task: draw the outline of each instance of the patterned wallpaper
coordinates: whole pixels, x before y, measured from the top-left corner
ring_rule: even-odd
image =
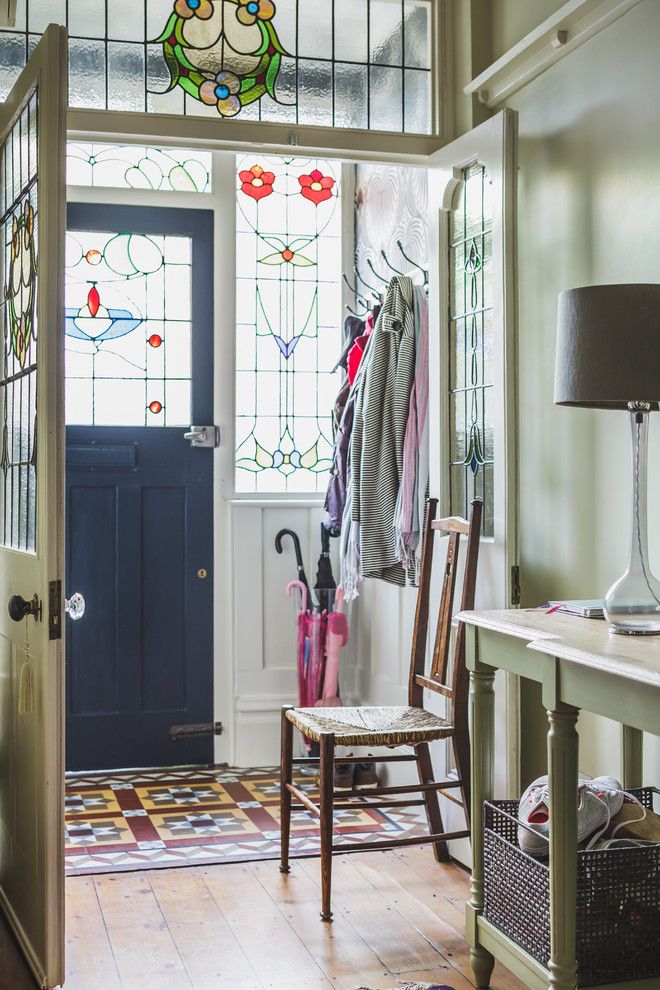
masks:
[[[408,273],[412,267],[401,254],[396,242],[400,240],[407,255],[423,267],[428,269],[427,173],[425,169],[378,165],[356,165],[356,246],[358,270],[367,282],[376,287],[381,285],[367,265],[369,259],[377,272],[388,280],[394,275],[382,258],[380,251],[385,251],[391,264],[401,272]],[[368,293],[362,284],[360,289]]]

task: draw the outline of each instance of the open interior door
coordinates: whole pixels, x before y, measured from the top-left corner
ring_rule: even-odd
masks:
[[[505,109],[432,155],[429,160],[429,187],[431,248],[430,373],[430,436],[439,438],[439,447],[431,456],[430,493],[440,498],[444,515],[469,515],[469,504],[475,496],[484,500],[483,525],[476,593],[477,608],[507,608],[518,603],[516,581],[518,556],[517,533],[516,307],[515,257],[516,245],[517,118],[515,112]],[[496,685],[498,752],[502,755],[496,770],[497,796],[515,797],[519,793],[518,726],[518,686],[516,678],[500,675]],[[447,807],[447,823],[452,827],[454,810]]]
[[[2,354],[0,368],[0,835],[0,901],[41,987],[53,987],[63,982],[64,927],[63,828],[63,668],[61,586],[63,575],[63,355],[67,37],[65,28],[50,25],[0,111],[0,177]]]

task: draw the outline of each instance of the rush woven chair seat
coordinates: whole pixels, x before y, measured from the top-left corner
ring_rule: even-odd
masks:
[[[460,610],[473,609],[482,514],[482,501],[472,501],[470,521],[453,517],[436,521],[437,499],[427,501],[420,578],[411,652],[408,695],[408,706],[300,708],[285,706],[282,711],[281,776],[281,872],[289,873],[289,842],[292,811],[309,811],[319,819],[321,844],[322,920],[332,920],[331,899],[332,853],[337,851],[389,849],[395,846],[432,843],[437,860],[448,860],[448,840],[469,837],[470,809],[470,779],[468,713],[468,675],[465,665],[465,627],[459,623],[451,659],[452,617],[461,534],[468,538]],[[375,762],[415,761],[419,784],[380,787],[369,791],[370,800],[356,805],[344,792],[334,793],[334,766],[355,762],[355,756],[335,757],[335,746],[412,747],[412,752],[375,756]],[[397,839],[390,833],[383,840],[333,845],[333,812],[353,807],[381,809],[424,805],[430,833],[425,836]],[[425,674],[434,543],[437,531],[449,536],[434,643],[429,673]],[[450,737],[458,776],[438,782],[434,779],[429,742]],[[318,806],[293,783],[293,764],[318,763],[320,799]],[[438,793],[464,808],[466,828],[451,832],[444,830]],[[320,758],[293,758],[293,727],[319,744]],[[448,699],[448,718],[439,717],[423,708],[424,690],[430,690]],[[422,796],[391,800],[390,795],[418,795]]]
[[[303,708],[287,710],[287,718],[307,737],[319,743],[323,732],[333,732],[336,744],[344,746],[382,746],[393,747],[431,741],[452,736],[454,729],[453,725],[445,719],[419,708],[397,706],[383,707],[363,707]]]

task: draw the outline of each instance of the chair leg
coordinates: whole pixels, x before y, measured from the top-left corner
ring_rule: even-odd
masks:
[[[292,782],[293,732],[293,725],[286,715],[289,706],[283,706],[281,714],[281,751],[280,774],[280,811],[281,833],[281,858],[280,871],[288,874],[290,870],[289,861],[289,847],[292,795],[285,785]]]
[[[443,833],[444,829],[438,798],[437,791],[425,791],[424,796],[427,819],[431,834]],[[422,784],[434,782],[434,777],[429,747],[428,743],[420,743],[415,748],[419,780]],[[446,841],[434,842],[434,854],[437,862],[445,862],[449,860],[449,853]]]
[[[322,733],[320,741],[320,775],[319,779],[320,793],[320,820],[322,902],[321,919],[328,922],[332,921],[331,899],[333,820],[334,762],[335,739],[333,733]]]

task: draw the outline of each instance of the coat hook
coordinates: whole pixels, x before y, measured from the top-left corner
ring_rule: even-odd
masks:
[[[380,275],[375,269],[371,259],[367,259],[367,264],[370,269],[377,279],[379,279],[385,285],[389,285],[389,280]]]
[[[412,259],[405,251],[401,240],[397,240],[397,245],[401,253],[405,259],[407,261],[416,268],[423,274],[425,284],[428,284],[429,280],[429,271],[424,268]]]
[[[405,273],[394,267],[389,260],[384,249],[381,249],[380,253],[387,266],[396,274],[401,276],[405,276]]]
[[[380,289],[376,288],[365,281],[363,277],[360,273],[357,261],[357,257],[356,255],[354,265],[355,263],[355,271],[356,279],[360,282],[375,295],[376,298],[380,299],[381,294]]]

